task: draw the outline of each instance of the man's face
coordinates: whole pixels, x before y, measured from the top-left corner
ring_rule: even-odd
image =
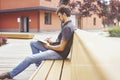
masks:
[[[59,16],[60,21],[64,23],[64,18],[62,14],[60,13],[58,13],[58,18]]]

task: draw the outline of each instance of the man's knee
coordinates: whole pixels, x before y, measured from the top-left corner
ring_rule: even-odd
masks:
[[[37,42],[35,41],[31,41],[30,44],[30,46],[35,46],[33,45]]]
[[[33,58],[30,56],[29,56],[24,59],[24,60],[26,64],[32,64],[33,62]]]

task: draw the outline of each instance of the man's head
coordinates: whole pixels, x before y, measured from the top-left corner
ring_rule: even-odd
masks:
[[[62,7],[61,5],[57,11],[57,14],[62,22],[65,22],[66,19],[71,16],[71,10],[68,6],[62,5]]]

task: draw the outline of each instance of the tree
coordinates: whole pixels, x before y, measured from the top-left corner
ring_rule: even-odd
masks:
[[[82,16],[87,17],[92,15],[93,14],[97,14],[98,16],[103,18],[103,24],[109,24],[107,25],[111,24],[115,24],[112,22],[114,22],[114,18],[115,19],[119,20],[117,21],[120,22],[120,1],[118,0],[111,0],[109,5],[108,3],[107,5],[107,2],[103,0],[83,0],[83,3],[80,1],[79,0],[75,2],[74,0],[71,2],[69,1],[71,0],[60,0],[59,6],[60,5],[68,5],[73,9],[76,7],[78,7],[78,11],[80,12]]]
[[[100,17],[101,16],[105,18],[103,21],[107,24],[114,24],[114,21],[115,19],[118,20],[118,24],[120,21],[120,1],[118,0],[111,0],[110,3],[111,4],[106,4],[106,2],[104,1],[98,5],[101,7]]]
[[[80,0],[79,2],[79,0],[75,2],[74,0],[71,2],[69,1],[71,0],[60,0],[59,5],[68,5],[72,8],[70,9],[75,9],[73,8],[78,7],[78,11],[80,12],[82,16],[86,16],[84,17],[90,16],[94,13],[97,13],[99,10],[97,6],[97,4],[95,4],[95,1],[97,0],[83,0],[83,2],[82,4]]]
[[[117,10],[118,8],[117,18],[118,22],[118,26],[120,26],[119,22],[120,24],[120,1],[118,1],[118,5]]]
[[[68,5],[70,2],[70,0],[60,0],[59,2],[59,6],[62,5]]]

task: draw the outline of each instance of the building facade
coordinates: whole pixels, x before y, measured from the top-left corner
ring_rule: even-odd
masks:
[[[59,0],[0,0],[0,31],[11,32],[38,32],[44,30],[56,30],[60,29],[61,24],[59,19],[56,14],[57,7],[59,2]],[[84,18],[79,14],[75,14],[71,16],[71,18],[74,23],[78,28],[83,29],[97,29],[102,27],[102,22],[100,18],[96,15],[94,15],[90,17],[84,17]]]

